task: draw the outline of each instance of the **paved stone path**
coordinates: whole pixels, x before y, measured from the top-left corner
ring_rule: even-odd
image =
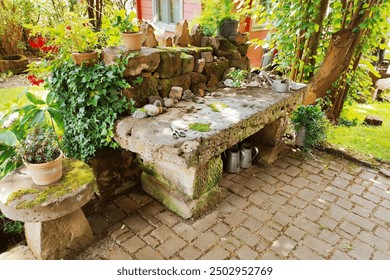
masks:
[[[328,154],[317,152],[314,159],[303,159],[301,154],[288,150],[271,167],[254,166],[238,174],[225,174],[221,183],[224,198],[221,204],[211,212],[197,220],[185,220],[167,210],[157,202],[139,190],[127,195],[121,196],[102,210],[100,214],[94,213],[88,219],[98,239],[92,246],[78,256],[77,259],[255,259],[390,259],[390,179],[374,170]]]

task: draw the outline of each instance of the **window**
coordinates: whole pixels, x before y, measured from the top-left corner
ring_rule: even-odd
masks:
[[[183,18],[183,0],[154,0],[154,14],[157,20],[157,22],[165,26],[166,25],[172,25],[174,26],[179,20]]]

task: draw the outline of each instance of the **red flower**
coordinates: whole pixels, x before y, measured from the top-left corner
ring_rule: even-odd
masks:
[[[44,82],[44,80],[42,79],[36,79],[38,78],[33,75],[29,75],[27,78],[31,83],[33,85],[39,86],[40,84]]]
[[[71,26],[66,26],[67,31],[68,30],[71,30],[72,29]]]
[[[44,46],[46,42],[45,41],[41,36],[38,36],[34,38],[30,38],[29,37],[28,42],[32,48],[39,49],[40,49]]]

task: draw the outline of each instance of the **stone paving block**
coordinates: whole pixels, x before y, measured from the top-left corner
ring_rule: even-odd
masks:
[[[109,226],[109,224],[104,217],[96,213],[90,214],[87,218],[88,221],[94,234],[100,234],[104,232]]]
[[[281,204],[282,206],[288,199],[286,197],[276,194],[275,194],[271,196],[270,195],[270,200],[278,204],[277,208],[278,206],[279,208]]]
[[[319,197],[319,199],[323,199],[324,200],[332,203],[336,201],[337,197],[337,196],[331,194],[326,192],[322,193],[321,193]]]
[[[125,248],[123,249],[130,253],[133,253],[137,251],[146,245],[146,243],[138,237],[136,236],[134,236],[122,243],[122,247]]]
[[[388,190],[384,190],[380,188],[373,186],[372,186],[368,188],[368,191],[373,194],[378,196],[384,199],[390,200],[390,194]]]
[[[349,197],[349,193],[346,191],[340,189],[333,186],[329,186],[325,188],[325,190],[332,194],[337,196],[341,198],[348,199]]]
[[[336,176],[337,176],[337,172],[336,172],[332,170],[326,169],[327,170],[323,170],[323,174],[330,178],[331,179]]]
[[[238,249],[242,245],[240,241],[234,237],[230,235],[226,237],[221,237],[219,242],[218,243],[219,245],[230,252],[231,252],[235,253]]]
[[[343,173],[342,171],[339,175],[340,177],[345,179],[349,181],[352,181],[354,178],[354,176],[348,173],[343,171]]]
[[[367,218],[373,213],[369,210],[360,206],[356,205],[350,210],[354,213],[362,217]]]
[[[145,246],[145,247],[141,249],[136,253],[135,254],[136,259],[139,260],[163,260],[164,258],[161,254],[152,248],[148,246]]]
[[[385,254],[381,252],[374,252],[373,257],[372,259],[375,260],[390,260],[390,254]]]
[[[241,183],[246,181],[246,178],[239,174],[237,174],[230,179],[230,180],[236,183],[241,184]]]
[[[224,216],[234,212],[238,210],[236,207],[225,201],[223,201],[216,210],[219,214],[219,216]]]
[[[364,243],[359,240],[356,240],[352,242],[353,249],[347,253],[347,254],[356,259],[363,260],[369,260],[374,252],[374,249],[368,245]]]
[[[302,209],[307,205],[308,201],[306,201],[300,198],[294,197],[294,199],[293,197],[289,203],[290,204],[293,206],[295,206],[297,208]]]
[[[165,258],[169,259],[175,255],[178,251],[187,245],[187,244],[184,240],[176,236],[169,239],[157,248]]]
[[[361,178],[365,180],[373,180],[377,175],[377,173],[374,173],[366,170],[362,172],[359,176]]]
[[[357,226],[347,221],[345,221],[340,225],[340,229],[341,229],[349,234],[353,236],[357,234],[360,230],[361,229]]]
[[[299,216],[299,217],[293,220],[292,224],[307,232],[311,233],[312,235],[316,235],[320,230],[320,229],[319,225],[301,216]]]
[[[179,254],[184,260],[194,260],[198,259],[201,255],[201,252],[200,252],[192,246],[191,245],[187,245]]]
[[[181,221],[182,221],[183,218],[168,210],[165,211],[160,213],[156,215],[156,218],[162,222],[163,223],[169,226],[173,226]]]
[[[271,249],[280,256],[287,257],[297,244],[298,243],[290,239],[285,236],[282,236],[272,244]]]
[[[374,209],[376,206],[376,204],[366,199],[356,195],[354,195],[350,198],[350,202],[351,201],[359,205],[369,209]]]
[[[353,184],[347,188],[347,191],[354,194],[359,196],[365,191],[365,187],[359,184]]]
[[[175,235],[173,231],[169,227],[165,225],[161,225],[151,232],[151,236],[152,236],[160,242],[162,243],[169,239],[170,238]]]
[[[338,222],[334,220],[327,216],[322,216],[317,222],[320,226],[322,228],[326,228],[332,230],[334,230],[336,227],[338,223]]]
[[[161,212],[166,211],[166,207],[161,204],[157,201],[154,201],[143,207],[141,208],[143,209],[138,210],[138,213],[142,216],[149,219],[151,218],[155,218],[156,215]]]
[[[148,226],[137,233],[138,235],[143,237],[143,236],[147,235],[152,231],[156,228],[155,227],[151,225],[148,225]]]
[[[133,232],[129,231],[121,235],[116,238],[115,239],[114,241],[118,244],[122,244],[128,240],[135,235]]]
[[[219,236],[225,236],[231,231],[231,227],[230,227],[225,224],[221,222],[217,222],[211,229]]]
[[[278,211],[271,219],[272,221],[277,223],[281,225],[281,226],[285,226],[292,222],[292,218],[291,217],[287,215],[282,212]]]
[[[310,206],[305,207],[302,213],[302,215],[312,221],[316,221],[319,217],[321,217],[323,213],[322,209],[319,208],[312,205],[308,205]]]
[[[272,185],[276,183],[277,183],[277,179],[274,177],[268,174],[263,171],[264,172],[257,173],[256,176],[257,177],[269,184]]]
[[[257,205],[261,206],[270,196],[264,192],[262,191],[257,191],[255,192],[248,197],[249,201]]]
[[[297,196],[302,199],[306,201],[310,201],[314,199],[318,194],[315,192],[308,189],[303,189],[297,193]]]
[[[336,250],[330,259],[333,260],[349,260],[354,259],[352,258],[345,252],[341,252],[343,251]]]
[[[332,182],[331,184],[336,187],[342,189],[346,189],[350,182],[351,181],[340,177],[336,177]]]
[[[228,258],[230,254],[229,252],[218,245],[213,248],[207,253],[200,258],[202,260],[223,260]]]
[[[260,190],[265,183],[262,180],[255,177],[253,177],[249,179],[244,181],[245,182],[244,186],[249,189],[253,191],[255,191]]]
[[[335,245],[340,239],[339,235],[337,233],[333,232],[328,229],[323,229],[320,234],[319,237],[321,239],[332,245]]]
[[[245,198],[251,194],[253,192],[244,187],[242,183],[240,184],[235,183],[235,184],[232,185],[228,187],[229,191],[230,191],[235,194],[243,198]]]
[[[348,213],[348,211],[344,209],[337,205],[332,205],[326,213],[329,217],[337,221],[341,221],[345,215],[346,216]]]
[[[280,210],[281,212],[286,214],[291,217],[295,217],[301,210],[297,208],[296,207],[286,203],[286,204],[280,207]]]
[[[214,233],[212,231],[208,231],[203,234],[201,234],[194,242],[193,240],[193,245],[200,249],[200,250],[204,252],[208,250],[208,249],[216,244],[219,239],[219,236],[218,236]]]
[[[311,249],[317,254],[321,256],[327,257],[330,255],[332,248],[332,246],[328,243],[312,236],[310,235],[309,235],[305,237],[302,242],[303,244]]]
[[[374,227],[376,225],[372,222],[353,213],[349,213],[346,217],[347,221],[359,226],[364,229],[371,231]]]
[[[114,245],[113,247],[108,250],[105,250],[103,253],[103,258],[106,260],[130,260],[132,259],[131,255],[126,252],[121,248],[117,245]]]
[[[138,204],[133,200],[128,197],[123,195],[114,200],[114,203],[119,207],[127,214],[133,213],[134,212],[141,207],[139,204]]]
[[[129,196],[134,201],[141,206],[144,206],[152,202],[153,200],[153,198],[145,193],[144,192],[140,193],[136,192],[132,192]]]
[[[294,178],[284,173],[282,174],[281,174],[278,176],[277,177],[278,179],[286,183],[288,183]]]
[[[282,191],[290,195],[292,195],[296,194],[299,190],[298,188],[291,186],[287,184],[285,184],[279,189]]]
[[[135,232],[138,232],[144,229],[149,226],[149,224],[146,220],[142,218],[137,214],[131,214],[126,218],[125,218],[122,222],[132,230]]]
[[[293,252],[293,254],[297,259],[302,260],[320,260],[325,258],[321,256],[314,252],[309,248],[305,246],[301,245],[300,244]]]
[[[214,213],[210,213],[212,214],[208,214],[203,217],[200,218],[194,223],[192,225],[197,231],[202,232],[206,231],[208,229],[212,226],[217,222],[217,215]]]
[[[369,192],[365,192],[363,195],[363,198],[367,199],[371,201],[376,204],[380,202],[381,198],[380,197],[373,194]]]
[[[236,253],[238,257],[238,259],[243,260],[255,260],[258,255],[258,253],[246,245],[243,245]]]
[[[250,230],[250,231],[255,232],[261,228],[263,224],[263,223],[256,219],[252,217],[248,217],[250,218],[247,218],[243,225]]]
[[[282,258],[278,256],[274,253],[270,251],[268,252],[267,252],[260,257],[261,260],[278,260],[282,259]]]
[[[304,178],[300,177],[297,177],[295,178],[289,183],[290,185],[298,188],[301,189],[305,188],[310,182],[310,181]]]
[[[349,210],[353,207],[353,203],[351,203],[348,199],[338,198],[336,202],[336,206],[337,205],[347,210]]]
[[[295,166],[291,166],[289,167],[285,170],[284,174],[286,174],[292,177],[296,177],[302,170],[299,168]]]
[[[238,211],[230,214],[224,219],[225,223],[229,225],[234,227],[237,226],[243,222],[248,216],[248,215],[242,212]]]
[[[291,225],[284,231],[284,235],[285,235],[291,238],[296,241],[300,241],[305,234],[305,232],[304,231],[296,227],[296,226]]]
[[[173,227],[173,230],[182,238],[188,242],[190,242],[200,235],[200,232],[199,232],[191,226],[187,224],[183,223],[181,223]]]
[[[125,213],[119,208],[112,204],[110,204],[104,208],[101,212],[108,220],[111,224],[114,224],[126,217]]]
[[[265,239],[271,242],[272,241],[276,239],[276,238],[279,234],[279,232],[267,226],[265,226],[256,232]]]
[[[385,200],[381,202],[380,205],[385,208],[390,209],[390,200]]]
[[[232,181],[227,179],[228,178],[223,177],[219,183],[219,186],[223,188],[227,188],[233,185],[234,184],[236,184]]]
[[[277,191],[276,186],[277,188],[277,183],[276,183],[273,185],[265,184],[262,188],[261,190],[266,193],[270,195],[271,198],[276,191]]]
[[[258,220],[263,222],[268,220],[271,216],[268,212],[264,210],[257,207],[257,206],[252,205],[245,209],[245,212],[253,217]]]
[[[374,212],[374,216],[388,223],[390,223],[390,210],[382,207],[379,207],[378,210],[377,210]]]
[[[110,235],[111,239],[115,240],[122,235],[129,232],[131,230],[126,226],[121,224],[117,224],[116,226],[115,224],[115,230],[113,230],[109,232],[109,237]]]
[[[149,235],[148,236],[144,236],[143,239],[150,247],[155,248],[161,244],[156,240],[156,239]]]
[[[239,209],[243,209],[247,207],[249,204],[246,200],[242,198],[235,194],[230,194],[225,200],[231,204]]]
[[[247,244],[253,247],[254,246],[260,241],[259,237],[252,233],[248,230],[242,227],[240,227],[238,228],[232,232],[233,235]]]

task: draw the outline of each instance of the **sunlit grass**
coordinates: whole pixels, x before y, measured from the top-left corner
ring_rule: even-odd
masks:
[[[4,112],[10,108],[14,105],[22,106],[28,103],[28,101],[24,93],[28,90],[29,91],[35,94],[42,95],[40,94],[43,90],[43,87],[33,86],[31,87],[15,87],[0,89],[0,112]]]
[[[350,107],[346,109],[342,112],[343,117],[351,121],[356,118],[358,125],[353,127],[339,126],[330,127],[328,134],[328,141],[341,147],[350,149],[357,152],[374,156],[374,157],[385,161],[390,162],[390,103],[386,102],[382,103],[378,102],[374,102],[369,104],[354,104]],[[382,126],[375,127],[362,125],[362,123],[366,116],[371,114],[381,118],[383,122]]]

